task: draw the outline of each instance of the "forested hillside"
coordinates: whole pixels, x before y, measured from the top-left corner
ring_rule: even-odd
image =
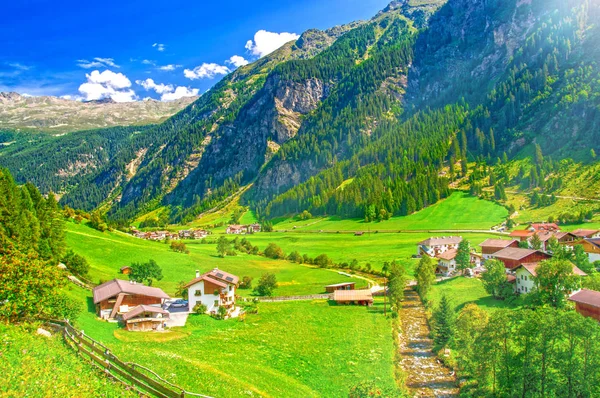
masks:
[[[195,103],[161,125],[93,132],[54,141],[17,142],[0,150],[0,163],[10,168],[21,182],[32,180],[44,190],[62,191],[62,203],[87,210],[102,207],[111,219],[122,222],[162,206],[169,209],[171,222],[186,222],[246,187],[241,203],[251,206],[262,219],[308,211],[315,214],[331,214],[375,220],[414,212],[448,195],[450,181],[467,174],[467,162],[491,165],[533,155],[535,146],[545,155],[546,171],[540,164],[535,172],[548,177],[553,160],[569,157],[586,162],[594,161],[590,149],[598,149],[600,75],[598,46],[600,14],[598,4],[588,0],[451,0],[395,1],[369,21],[358,22],[324,31],[310,30],[273,53],[230,74]],[[48,152],[51,158],[39,165]]]

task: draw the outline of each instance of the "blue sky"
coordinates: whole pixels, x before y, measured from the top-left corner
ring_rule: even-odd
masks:
[[[14,91],[24,94],[66,96],[75,99],[95,99],[110,97],[118,101],[142,99],[146,97],[167,100],[196,93],[203,93],[236,66],[256,60],[282,43],[311,28],[324,29],[359,19],[369,19],[391,0],[309,0],[293,1],[279,0],[256,1],[148,0],[107,0],[100,2],[65,0],[14,0],[3,3],[3,19],[0,27],[0,91]]]

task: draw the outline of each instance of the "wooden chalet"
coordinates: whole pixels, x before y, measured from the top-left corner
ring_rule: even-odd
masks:
[[[129,311],[135,307],[142,305],[160,307],[169,296],[165,292],[158,288],[150,287],[132,282],[115,279],[98,286],[93,289],[93,299],[99,317],[103,319],[116,319]]]
[[[583,246],[584,250],[588,255],[590,262],[600,261],[600,239],[585,239],[577,243]]]
[[[491,255],[501,250],[509,247],[518,248],[519,246],[519,241],[516,239],[487,239],[479,245],[482,249],[482,255],[485,260]]]
[[[371,290],[364,290],[336,290],[332,293],[334,293],[333,299],[336,303],[344,305],[358,305],[371,306],[373,303],[373,296]]]
[[[591,239],[600,238],[600,231],[598,230],[576,229],[578,230],[573,231],[572,234],[581,239]]]
[[[161,308],[147,305],[140,305],[135,307],[128,312],[122,315],[122,319],[125,326],[128,331],[159,331],[164,329],[166,319],[169,318],[169,312]]]
[[[511,270],[516,268],[523,263],[535,263],[546,260],[551,258],[552,256],[542,251],[509,247],[490,255],[489,259],[497,259],[503,262],[506,268]]]
[[[333,293],[334,291],[341,290],[355,290],[355,282],[346,282],[344,283],[333,284],[331,285],[325,286],[325,289],[327,293]]]
[[[600,292],[584,289],[569,297],[569,301],[575,302],[576,311],[585,317],[589,317],[594,319],[600,322]]]

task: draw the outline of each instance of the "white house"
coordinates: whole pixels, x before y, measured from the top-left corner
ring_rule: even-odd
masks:
[[[515,291],[520,294],[524,294],[531,293],[536,287],[535,277],[537,277],[536,269],[540,263],[524,263],[515,269],[516,284],[515,282]],[[577,267],[578,266],[573,265],[573,274],[580,276],[586,276],[588,275]],[[572,294],[577,293],[580,289],[569,293]]]
[[[448,276],[452,274],[456,271],[456,257],[458,253],[458,249],[451,249],[444,252],[438,254],[436,257],[439,261],[436,271],[438,273]],[[481,267],[481,256],[476,253],[470,252],[470,260],[471,268],[477,268]]]
[[[199,271],[196,271],[196,278],[184,286],[188,289],[188,295],[189,309],[192,311],[196,304],[204,304],[207,308],[207,313],[216,313],[218,308],[222,306],[226,308],[229,316],[235,312],[235,295],[237,286],[239,282],[239,277],[220,270],[216,268],[206,273],[201,275]]]
[[[421,256],[425,254],[429,255],[431,257],[435,257],[440,254],[453,249],[458,249],[458,244],[462,241],[462,237],[433,237],[418,243],[418,250],[417,254]]]
[[[589,261],[593,263],[593,262],[600,261],[600,239],[585,239],[579,243],[583,246],[585,252],[588,253]]]

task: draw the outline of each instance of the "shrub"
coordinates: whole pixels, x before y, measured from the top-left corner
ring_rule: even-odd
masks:
[[[275,275],[271,273],[266,273],[261,276],[258,285],[254,290],[255,293],[260,296],[272,296],[274,290],[277,286],[277,280]]]
[[[244,276],[241,281],[239,287],[241,289],[251,289],[252,285],[253,278],[249,276]]]
[[[205,314],[207,310],[207,306],[201,303],[197,303],[193,308],[193,311],[197,314]]]
[[[265,256],[272,259],[285,259],[285,254],[283,250],[276,244],[274,243],[270,243],[265,250],[264,253]]]

